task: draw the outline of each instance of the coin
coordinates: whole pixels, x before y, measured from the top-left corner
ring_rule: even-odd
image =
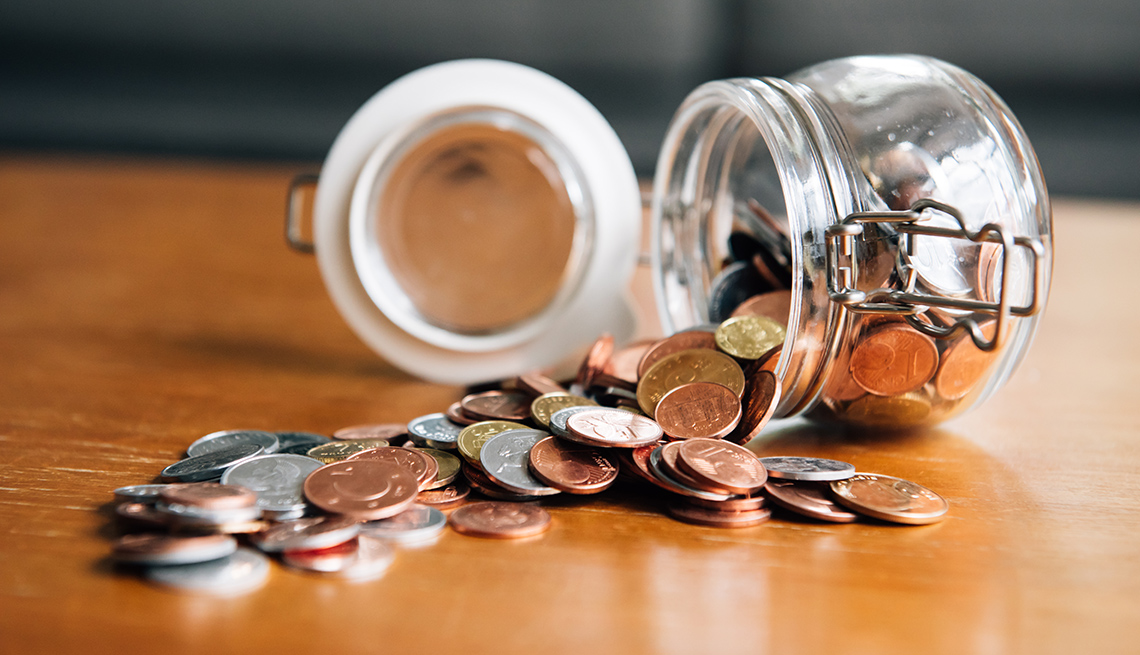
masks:
[[[395,543],[405,544],[424,541],[436,538],[442,533],[447,524],[447,519],[441,511],[435,508],[413,503],[407,510],[389,518],[361,524],[361,534]]]
[[[724,489],[737,494],[747,495],[762,488],[767,479],[767,473],[764,467],[752,452],[735,444],[711,439],[693,439],[681,443],[677,449],[678,467],[700,482],[708,486]]]
[[[266,454],[275,452],[279,446],[278,438],[272,433],[252,430],[225,430],[208,434],[193,442],[187,449],[187,454],[192,457],[204,455],[235,446],[249,444],[261,446]]]
[[[345,460],[353,455],[370,449],[388,446],[388,442],[380,439],[365,438],[351,440],[335,441],[313,447],[307,452],[307,456],[317,460],[324,464],[328,464]]]
[[[253,505],[241,507],[216,509],[186,504],[167,502],[161,500],[154,505],[156,510],[171,515],[171,522],[185,527],[212,528],[225,524],[242,524],[254,521],[261,517],[261,509]],[[256,503],[256,496],[248,492],[253,498]]]
[[[520,391],[508,391],[494,390],[476,394],[467,395],[460,401],[463,412],[472,418],[479,420],[523,421],[529,418],[531,399],[528,395]]]
[[[878,474],[858,473],[848,478],[831,482],[831,489],[840,503],[860,513],[886,521],[915,525],[929,524],[942,520],[948,511],[949,505],[944,498],[923,486],[903,479]]]
[[[421,489],[434,480],[438,470],[438,466],[433,458],[420,450],[388,446],[365,450],[350,456],[345,461],[371,460],[389,462],[406,469],[416,477],[418,484]]]
[[[779,404],[781,396],[781,386],[779,380],[772,371],[761,369],[750,374],[742,399],[742,417],[735,429],[725,439],[738,444],[743,444],[758,436],[773,416]],[[773,361],[775,356],[767,361]]]
[[[687,488],[725,496],[737,495],[730,490],[695,478],[679,466],[678,455],[681,442],[668,442],[662,446],[659,455],[659,465],[660,471],[673,481]]]
[[[327,551],[322,557],[319,553],[310,552],[303,555],[299,553],[283,553],[282,561],[295,567],[317,571],[327,576],[358,581],[374,579],[384,574],[394,560],[394,551],[384,541],[371,536],[361,535],[355,541],[355,549],[346,557],[335,556]]]
[[[305,495],[311,503],[328,512],[345,515],[363,520],[374,520],[389,517],[402,511],[414,501],[418,490],[418,482],[412,473],[400,466],[388,462],[362,460],[337,462],[325,466],[309,475],[304,486]]]
[[[533,495],[552,495],[559,492],[555,488],[545,485],[531,474],[528,464],[530,451],[537,443],[550,436],[547,432],[533,429],[507,430],[488,440],[481,449],[480,456],[483,471],[497,484],[512,492]]]
[[[843,415],[845,419],[864,425],[872,426],[893,427],[914,426],[927,420],[930,416],[932,407],[930,400],[922,391],[888,397],[868,395],[856,400],[848,405]]]
[[[473,490],[490,498],[498,500],[517,502],[528,502],[540,497],[542,495],[521,494],[506,489],[490,478],[482,469],[471,466],[464,466],[462,470],[463,476]]]
[[[717,324],[729,318],[733,310],[750,297],[778,288],[788,288],[779,279],[762,258],[757,264],[755,255],[751,260],[734,262],[724,267],[709,284],[708,301],[708,317],[710,321]],[[762,247],[757,254],[763,251]]]
[[[685,484],[669,473],[662,461],[663,445],[654,449],[649,455],[646,463],[648,472],[668,490],[680,495],[700,498],[712,501],[724,501],[733,498],[732,494],[712,492]]]
[[[701,330],[680,332],[659,341],[648,348],[638,364],[637,375],[638,380],[646,375],[652,366],[664,358],[682,351],[697,349],[705,349],[716,350],[715,334]]]
[[[605,490],[617,480],[618,467],[615,461],[597,449],[582,445],[569,443],[552,436],[539,441],[531,450],[529,456],[529,467],[534,476],[551,487],[572,494],[592,494]]]
[[[964,336],[952,343],[942,352],[940,365],[935,380],[935,388],[941,397],[951,400],[957,400],[964,397],[979,384],[996,358],[997,351],[986,352],[977,348],[969,336]],[[993,333],[992,323],[982,329],[989,327],[989,333]]]
[[[741,401],[733,391],[722,385],[710,382],[695,382],[678,386],[664,395],[657,405],[655,417],[665,434],[675,439],[708,438],[712,439],[724,437],[738,425],[742,414]]]
[[[827,381],[824,387],[824,395],[839,401],[846,401],[855,400],[867,394],[866,390],[856,382],[851,373],[851,350],[843,349],[830,375],[827,376]]]
[[[261,586],[269,575],[269,562],[265,556],[248,548],[238,548],[235,552],[225,557],[201,563],[150,567],[144,573],[144,577],[155,584],[175,589],[189,591],[222,595],[231,595],[251,591]]]
[[[731,317],[750,316],[765,316],[774,320],[785,326],[788,322],[791,308],[791,291],[779,290],[753,296],[741,304],[732,312]]]
[[[287,431],[276,431],[272,433],[278,440],[278,448],[276,453],[281,453],[283,449],[294,447],[300,444],[306,444],[317,445],[321,443],[326,443],[332,440],[327,436],[309,432]]]
[[[558,410],[574,406],[597,406],[596,402],[584,397],[566,393],[549,393],[538,397],[531,404],[531,419],[544,428],[549,427],[550,417]]]
[[[846,510],[835,502],[825,490],[821,483],[799,482],[771,479],[764,487],[766,493],[774,503],[788,510],[807,517],[834,523],[848,523],[856,521],[859,516]]]
[[[580,412],[586,412],[597,408],[597,405],[580,405],[576,407],[568,407],[559,410],[550,415],[550,431],[554,433],[554,436],[566,439],[570,439],[570,431],[566,426],[566,421],[570,420],[570,417]]]
[[[692,505],[720,511],[742,511],[760,509],[768,506],[769,502],[768,498],[761,491],[747,496],[736,496],[728,500],[722,501],[712,501],[694,497],[687,497],[686,502]]]
[[[333,439],[340,440],[375,439],[386,441],[407,434],[407,425],[398,423],[383,423],[381,424],[364,424],[351,426],[339,429],[333,433]]]
[[[771,478],[805,481],[828,481],[848,478],[855,474],[855,467],[849,463],[828,459],[809,457],[783,456],[769,456],[759,458]]]
[[[624,449],[617,452],[628,465],[619,468],[619,473],[627,473],[643,481],[670,492],[674,492],[674,488],[661,481],[649,468],[649,460],[653,451],[663,444],[658,443],[631,449]]]
[[[470,486],[463,480],[456,480],[450,484],[440,488],[420,491],[415,502],[420,504],[429,505],[441,509],[446,509],[457,506],[465,502],[470,492]]]
[[[162,477],[178,479],[185,482],[203,481],[219,478],[226,468],[262,453],[264,449],[260,446],[252,444],[243,444],[199,456],[192,456],[170,465],[161,472]]]
[[[324,573],[334,573],[348,568],[355,562],[360,546],[359,535],[349,540],[336,545],[323,548],[312,549],[286,550],[281,552],[281,561],[286,565],[303,570]]]
[[[116,540],[112,548],[112,557],[117,561],[125,563],[149,565],[171,565],[197,563],[217,559],[233,553],[237,548],[237,542],[233,537],[226,535],[186,536],[174,536],[166,534],[145,533],[125,535]]]
[[[666,393],[683,384],[701,381],[714,382],[730,388],[739,398],[744,389],[745,381],[743,372],[738,363],[727,355],[713,350],[699,349],[678,352],[661,359],[640,379],[637,390],[639,405],[646,415],[653,416],[658,402]]]
[[[765,316],[742,316],[725,320],[718,328],[715,337],[717,345],[721,350],[739,359],[753,360],[761,358],[777,346],[782,345],[786,336],[785,328],[780,322]]]
[[[121,487],[114,490],[115,502],[144,503],[153,503],[157,500],[160,493],[169,485],[163,484],[145,484]]]
[[[593,386],[595,378],[603,372],[613,353],[615,344],[613,336],[609,334],[603,334],[591,346],[578,371],[575,381],[579,388],[585,390]]]
[[[271,455],[264,455],[247,460],[228,469],[221,478],[222,483],[239,485],[254,492],[257,497],[257,506],[264,510],[275,512],[286,512],[303,510],[306,506],[303,490],[303,486],[305,478],[323,465],[318,460],[305,456],[275,453]]]
[[[199,508],[206,510],[243,510],[256,506],[257,496],[253,491],[238,485],[208,482],[189,484],[169,485],[159,495],[160,500],[166,503]]]
[[[345,516],[320,516],[278,524],[261,533],[250,537],[250,541],[261,550],[271,553],[287,550],[311,550],[319,548],[328,548],[348,541],[360,533],[360,522]]]
[[[655,345],[656,340],[643,340],[616,350],[610,358],[603,371],[607,375],[631,385],[635,388],[639,376],[638,371],[640,362],[651,347]]]
[[[527,429],[529,427],[520,423],[505,421],[484,421],[472,424],[461,431],[457,439],[458,450],[461,456],[470,463],[480,467],[480,450],[486,441],[506,430],[519,429]]]
[[[429,490],[443,487],[453,482],[458,475],[461,467],[461,460],[448,452],[430,448],[417,448],[417,450],[435,460],[436,466],[435,476],[424,485],[423,489]]]
[[[411,435],[426,440],[435,444],[455,444],[462,427],[451,421],[442,412],[419,417],[411,421],[408,426],[408,430]]]
[[[539,506],[531,504],[496,502],[485,501],[466,505],[455,510],[448,519],[453,529],[462,534],[490,538],[520,538],[538,535],[550,528],[551,518],[548,512]]]
[[[537,397],[549,393],[567,393],[566,389],[556,381],[538,372],[531,372],[519,376],[516,381],[518,389],[528,394],[532,397]]]
[[[663,431],[657,423],[648,418],[620,410],[607,408],[599,408],[592,411],[574,414],[567,419],[568,438],[588,445],[608,447],[633,448],[655,442],[663,437]]]
[[[719,511],[698,506],[687,503],[671,503],[667,509],[671,517],[685,522],[709,527],[728,528],[744,528],[762,524],[768,520],[771,514],[770,510],[765,508],[740,511]]]
[[[138,526],[150,528],[168,526],[171,522],[171,515],[158,511],[152,503],[138,503],[126,502],[115,506],[115,513],[120,520],[131,526]]]
[[[447,418],[452,422],[460,426],[468,426],[480,420],[473,416],[469,415],[463,411],[461,401],[456,401],[447,408],[444,413]]]
[[[938,366],[938,352],[933,340],[904,324],[889,323],[868,334],[856,346],[851,355],[850,370],[855,381],[870,393],[883,396],[898,395],[919,389],[932,378]]]

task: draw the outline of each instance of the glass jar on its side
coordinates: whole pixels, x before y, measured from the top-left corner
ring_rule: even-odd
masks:
[[[1003,385],[1029,349],[1048,291],[1052,254],[1050,206],[1043,178],[1030,142],[1006,105],[981,81],[959,68],[928,57],[900,55],[839,59],[813,66],[784,78],[736,79],[706,83],[692,92],[674,116],[658,159],[653,204],[653,260],[658,307],[666,333],[725,319],[736,313],[763,312],[787,324],[787,334],[776,371],[784,390],[776,416],[810,415],[866,425],[905,427],[940,422],[985,400]]]

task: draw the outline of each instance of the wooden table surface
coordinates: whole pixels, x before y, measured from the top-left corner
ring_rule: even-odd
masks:
[[[295,573],[275,563],[266,586],[245,596],[220,598],[169,593],[115,570],[107,559],[114,526],[106,510],[114,487],[149,481],[200,435],[230,427],[329,432],[349,424],[406,420],[445,408],[462,390],[414,380],[385,364],[353,336],[328,300],[313,259],[286,250],[281,235],[284,195],[293,167],[6,155],[0,159],[0,652],[7,653],[616,653],[1140,653],[1140,393],[1140,313],[1135,300],[1140,204],[1058,200],[1055,207],[1056,254],[1052,297],[1034,348],[1011,382],[984,407],[938,428],[904,436],[859,435],[798,422],[770,431],[749,446],[759,452],[829,456],[926,484],[951,501],[950,517],[935,526],[829,525],[781,519],[739,531],[680,524],[665,516],[656,494],[634,490],[546,501],[556,523],[542,538],[516,544],[446,533],[433,547],[401,551],[383,579],[357,585]]]

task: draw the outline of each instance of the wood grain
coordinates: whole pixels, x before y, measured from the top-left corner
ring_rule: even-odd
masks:
[[[1140,205],[1083,201],[1057,202],[1054,290],[1036,345],[1008,386],[981,409],[933,430],[906,435],[860,434],[796,421],[768,431],[750,446],[761,453],[822,455],[854,462],[859,469],[910,478],[943,494],[952,503],[950,518],[936,526],[828,525],[782,520],[743,530],[717,530],[673,522],[654,493],[618,487],[596,498],[552,498],[553,529],[540,538],[515,544],[447,534],[433,547],[402,551],[386,577],[358,585],[301,575],[277,566],[263,590],[228,600],[171,594],[114,571],[106,559],[113,530],[105,508],[116,486],[148,481],[198,436],[224,427],[330,431],[355,423],[401,421],[445,408],[461,390],[417,381],[381,362],[352,335],[328,301],[313,259],[289,252],[281,239],[281,216],[291,167],[7,155],[0,159],[0,650],[5,653],[294,653],[764,653],[960,653],[1135,652],[1140,645],[1140,523],[1136,480],[1140,462],[1140,353],[1133,279],[1140,232]],[[648,305],[644,272],[638,278],[642,303]]]

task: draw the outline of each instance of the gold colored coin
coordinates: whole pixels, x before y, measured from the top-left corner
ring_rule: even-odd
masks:
[[[342,461],[355,454],[370,449],[388,446],[388,441],[381,439],[359,439],[346,441],[334,441],[316,446],[305,452],[307,456],[327,464]]]
[[[464,428],[457,437],[457,449],[466,461],[480,468],[480,452],[483,445],[486,441],[504,431],[514,429],[526,429],[530,427],[520,423],[506,421],[484,421],[475,423]]]
[[[431,448],[417,448],[416,450],[428,455],[436,461],[438,469],[434,480],[427,483],[424,488],[427,489],[436,489],[446,486],[455,480],[461,468],[461,460],[450,453]]]
[[[703,381],[716,383],[728,387],[740,398],[745,386],[745,376],[739,364],[732,358],[720,352],[707,349],[697,349],[678,352],[662,359],[652,366],[640,380],[637,389],[638,403],[647,416],[653,417],[658,403],[664,395],[673,389],[684,384]]]
[[[896,396],[887,397],[868,395],[852,402],[843,414],[844,418],[861,425],[891,427],[904,427],[920,425],[928,422],[931,412],[931,401],[923,392],[919,391]]]
[[[531,407],[531,415],[534,421],[544,428],[549,428],[550,417],[557,411],[568,407],[583,406],[597,406],[595,402],[587,398],[566,393],[552,392],[540,396],[533,401]]]
[[[750,360],[759,359],[774,348],[783,344],[786,334],[785,328],[779,321],[763,316],[742,316],[725,320],[717,329],[715,335],[717,346],[723,351],[737,358]]]

